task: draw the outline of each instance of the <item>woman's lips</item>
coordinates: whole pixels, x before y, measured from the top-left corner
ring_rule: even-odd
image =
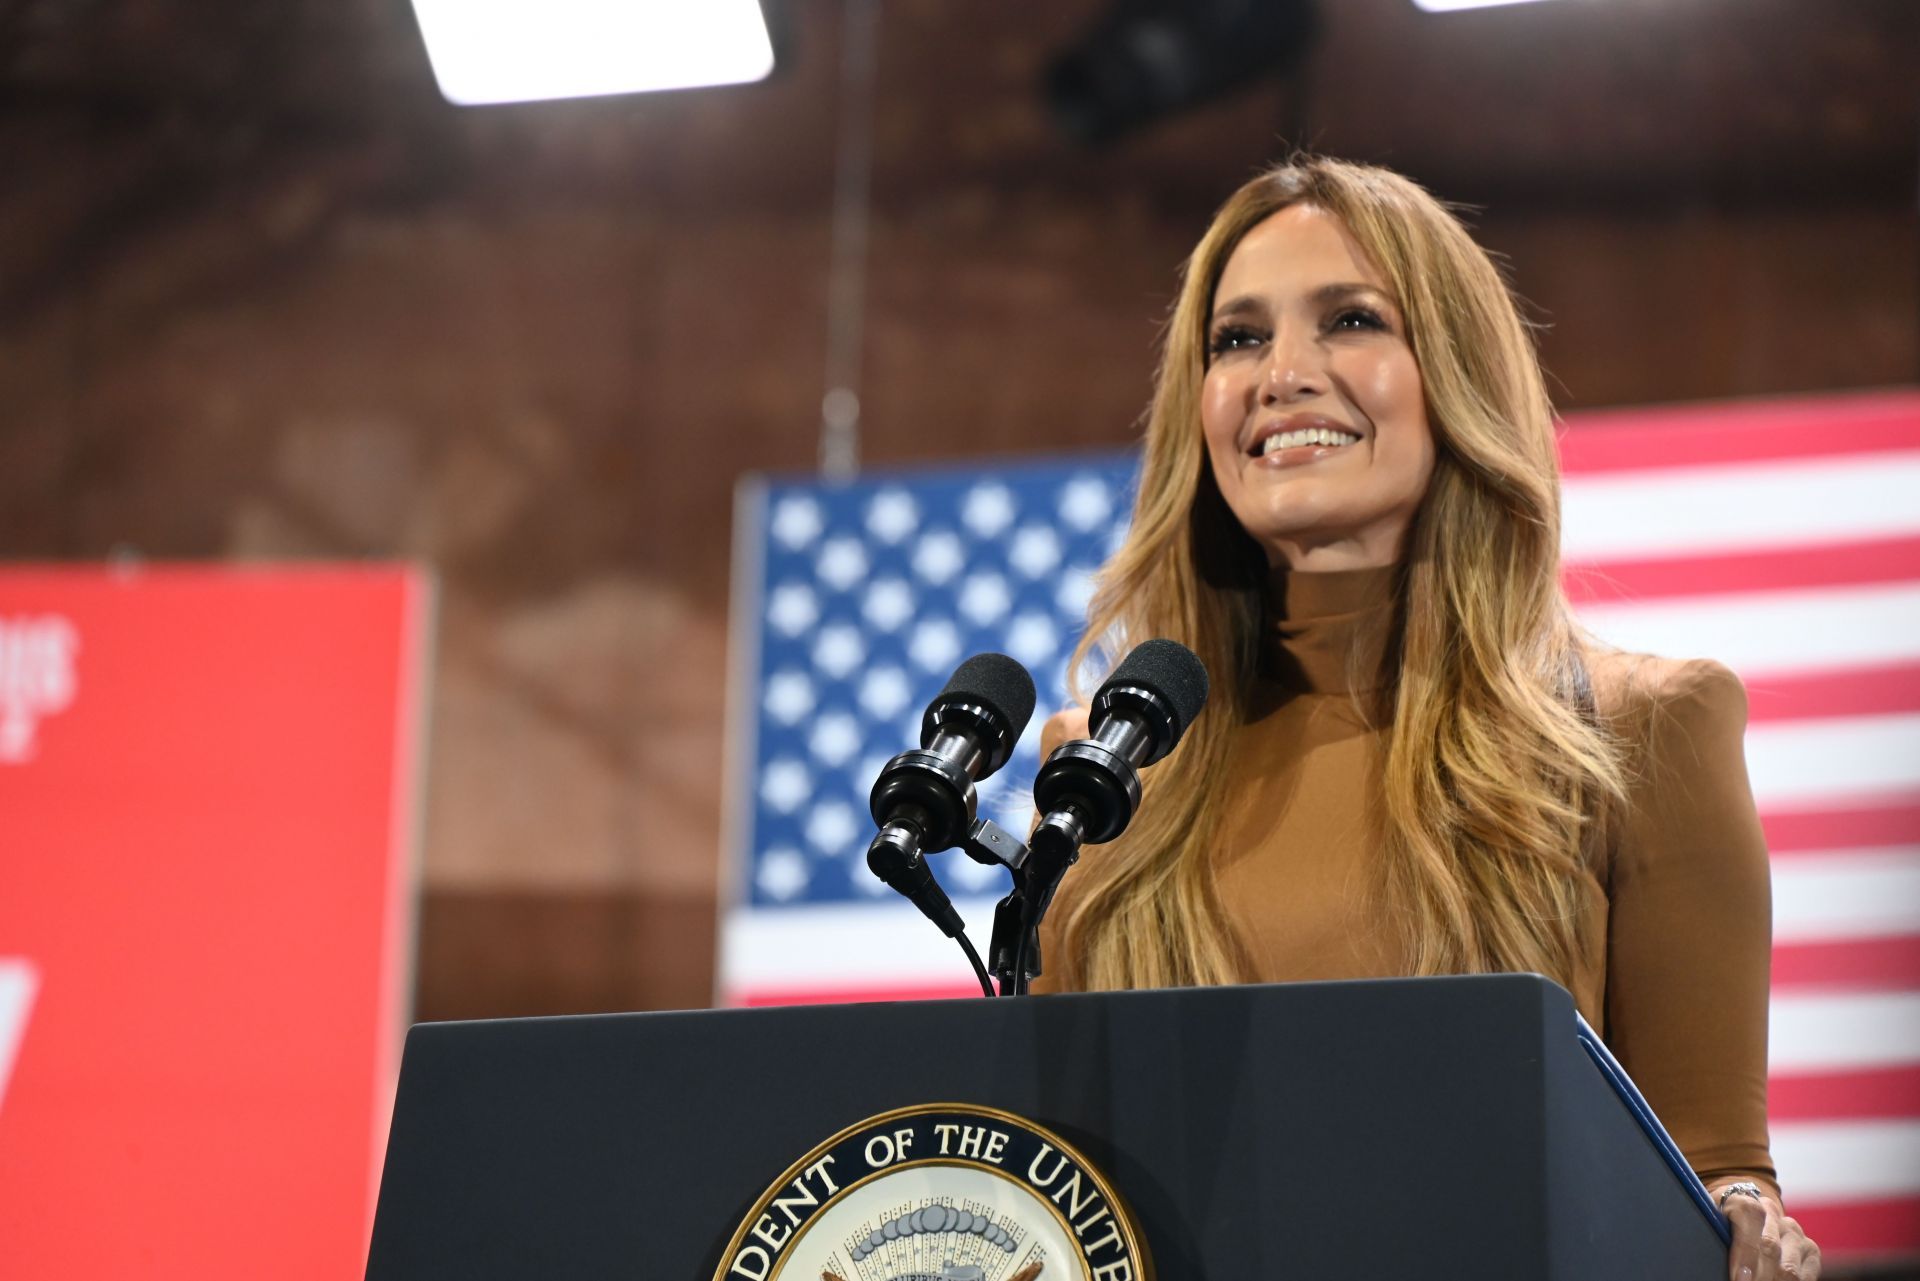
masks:
[[[1254,457],[1251,461],[1259,467],[1273,469],[1291,468],[1315,462],[1352,448],[1354,444],[1338,445],[1327,445],[1315,444],[1281,449]]]

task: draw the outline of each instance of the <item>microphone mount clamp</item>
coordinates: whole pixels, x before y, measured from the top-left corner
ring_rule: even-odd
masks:
[[[1045,818],[1034,831],[1030,846],[987,819],[975,820],[961,846],[977,863],[1008,868],[1013,878],[1013,889],[997,903],[988,953],[988,970],[998,984],[1000,996],[1026,995],[1030,980],[1043,972],[1037,929],[1066,870],[1077,860],[1086,832],[1086,816],[1070,803]]]

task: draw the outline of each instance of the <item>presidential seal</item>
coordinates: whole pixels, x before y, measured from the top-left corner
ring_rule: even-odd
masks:
[[[965,1104],[932,1104],[885,1113],[841,1131],[793,1164],[757,1202],[726,1247],[713,1281],[1151,1281],[1151,1268],[1133,1217],[1101,1174],[1071,1145],[1043,1128],[1006,1112]]]

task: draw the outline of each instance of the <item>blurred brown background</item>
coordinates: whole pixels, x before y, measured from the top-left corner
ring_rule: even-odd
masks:
[[[842,8],[822,0],[779,4],[783,69],[763,85],[545,105],[455,109],[437,96],[406,0],[14,0],[0,6],[0,558],[416,558],[440,583],[415,1014],[427,1018],[701,1005],[710,1000],[716,902],[731,493],[742,471],[813,467],[823,387]],[[1920,5],[1898,0],[1588,0],[1428,16],[1404,0],[1328,0],[1320,39],[1302,69],[1098,151],[1072,145],[1048,121],[1035,86],[1043,68],[1103,7],[1083,0],[888,0],[879,16],[864,372],[864,460],[871,463],[1123,446],[1147,397],[1155,336],[1183,256],[1220,198],[1293,142],[1401,168],[1446,198],[1484,207],[1476,222],[1535,310],[1563,409],[1838,389],[1920,381]]]

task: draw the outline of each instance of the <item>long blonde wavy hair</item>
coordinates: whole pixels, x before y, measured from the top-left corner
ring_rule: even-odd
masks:
[[[1559,481],[1552,414],[1530,333],[1496,267],[1446,208],[1415,183],[1384,169],[1301,155],[1249,182],[1226,201],[1189,259],[1168,328],[1147,426],[1140,484],[1128,539],[1102,570],[1075,669],[1153,635],[1176,638],[1193,648],[1212,674],[1212,699],[1175,754],[1147,772],[1146,797],[1131,830],[1081,862],[1051,965],[1069,989],[1230,983],[1251,977],[1214,894],[1213,865],[1231,732],[1248,714],[1261,648],[1266,559],[1228,511],[1209,468],[1198,414],[1213,296],[1226,262],[1244,234],[1277,211],[1304,202],[1337,216],[1386,278],[1406,322],[1436,443],[1436,470],[1407,535],[1381,683],[1386,692],[1379,900],[1414,974],[1533,970],[1569,983],[1580,961],[1579,929],[1600,820],[1624,791],[1619,751],[1593,713],[1582,646],[1559,582]]]

